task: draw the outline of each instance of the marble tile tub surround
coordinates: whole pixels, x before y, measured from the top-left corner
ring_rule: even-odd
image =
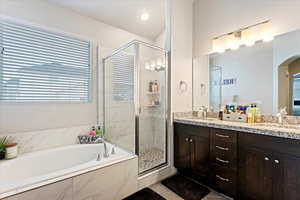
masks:
[[[49,200],[95,200],[99,199],[104,200],[119,200],[137,191],[138,166],[137,161],[137,156],[135,158],[128,160],[109,166],[93,171],[60,181],[45,186],[12,196],[2,199],[5,200],[34,200],[38,199]]]
[[[88,134],[90,129],[94,125],[86,125],[84,126],[80,126],[65,128],[53,129],[41,130],[39,131],[25,132],[5,135],[0,133],[0,137],[4,136],[8,136],[9,141],[18,142],[18,148],[19,154],[21,154],[36,151],[53,148],[69,145],[75,144],[79,143],[77,136],[80,135]]]
[[[237,122],[224,121],[220,120],[217,119],[212,121],[210,120],[205,120],[201,119],[193,118],[193,113],[191,112],[188,112],[184,113],[174,113],[174,122],[184,123],[187,124],[205,126],[214,128],[218,128],[232,130],[245,132],[257,134],[266,135],[285,138],[294,139],[299,139],[300,141],[300,129],[275,127],[252,124]],[[275,122],[273,121],[264,121],[267,122]],[[273,116],[272,119],[274,119]]]

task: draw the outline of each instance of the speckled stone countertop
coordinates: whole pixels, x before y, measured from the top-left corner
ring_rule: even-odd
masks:
[[[204,126],[208,127],[224,129],[238,131],[251,133],[265,135],[285,138],[294,139],[300,140],[300,128],[288,128],[278,127],[274,126],[274,127],[262,124],[251,124],[239,122],[224,121],[210,118],[205,120],[206,119],[200,119],[190,116],[174,116],[174,122],[187,124],[194,125]]]

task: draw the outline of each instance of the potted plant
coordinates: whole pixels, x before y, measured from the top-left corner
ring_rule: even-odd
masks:
[[[0,138],[0,160],[3,160],[5,157],[5,153],[6,147],[5,146],[7,142],[7,137],[4,137]]]

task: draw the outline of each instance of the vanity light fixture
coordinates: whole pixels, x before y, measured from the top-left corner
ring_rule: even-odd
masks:
[[[213,38],[212,42],[212,46],[213,52],[219,53],[223,53],[224,51],[228,49],[233,50],[237,49],[242,45],[251,46],[255,44],[255,42],[260,40],[264,42],[268,42],[273,40],[274,38],[271,25],[269,20],[263,22],[246,27],[233,32],[229,33]]]
[[[252,29],[248,28],[246,29],[244,29],[241,33],[242,38],[241,39],[242,42],[241,43],[246,45],[247,46],[253,46],[255,43],[255,38],[254,31]]]
[[[213,50],[214,52],[223,53],[225,50],[226,49],[225,44],[224,38],[214,38],[213,41]]]
[[[227,42],[227,46],[226,44],[227,49],[235,50],[239,48],[241,41],[241,32],[239,31],[237,32],[231,33],[226,36]]]

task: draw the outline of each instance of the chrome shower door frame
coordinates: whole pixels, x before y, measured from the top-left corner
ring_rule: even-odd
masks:
[[[165,106],[164,110],[165,114],[165,142],[166,140],[165,149],[165,162],[151,169],[145,171],[139,174],[140,177],[148,173],[161,168],[168,165],[169,161],[168,138],[168,127],[171,115],[169,109],[169,52],[166,50],[148,43],[137,40],[133,40],[115,51],[111,55],[107,57],[102,60],[103,72],[103,125],[105,130],[105,111],[106,113],[105,104],[105,61],[115,55],[124,50],[133,46],[134,45],[136,55],[134,61],[134,93],[135,123],[135,154],[139,156],[139,124],[141,111],[140,98],[139,100],[140,94],[139,90],[140,82],[139,84],[140,70],[139,61],[140,57],[139,52],[140,45],[142,45],[150,48],[156,50],[163,52],[164,54],[166,64],[165,67],[165,98],[164,100]],[[99,118],[98,121],[99,124]]]

